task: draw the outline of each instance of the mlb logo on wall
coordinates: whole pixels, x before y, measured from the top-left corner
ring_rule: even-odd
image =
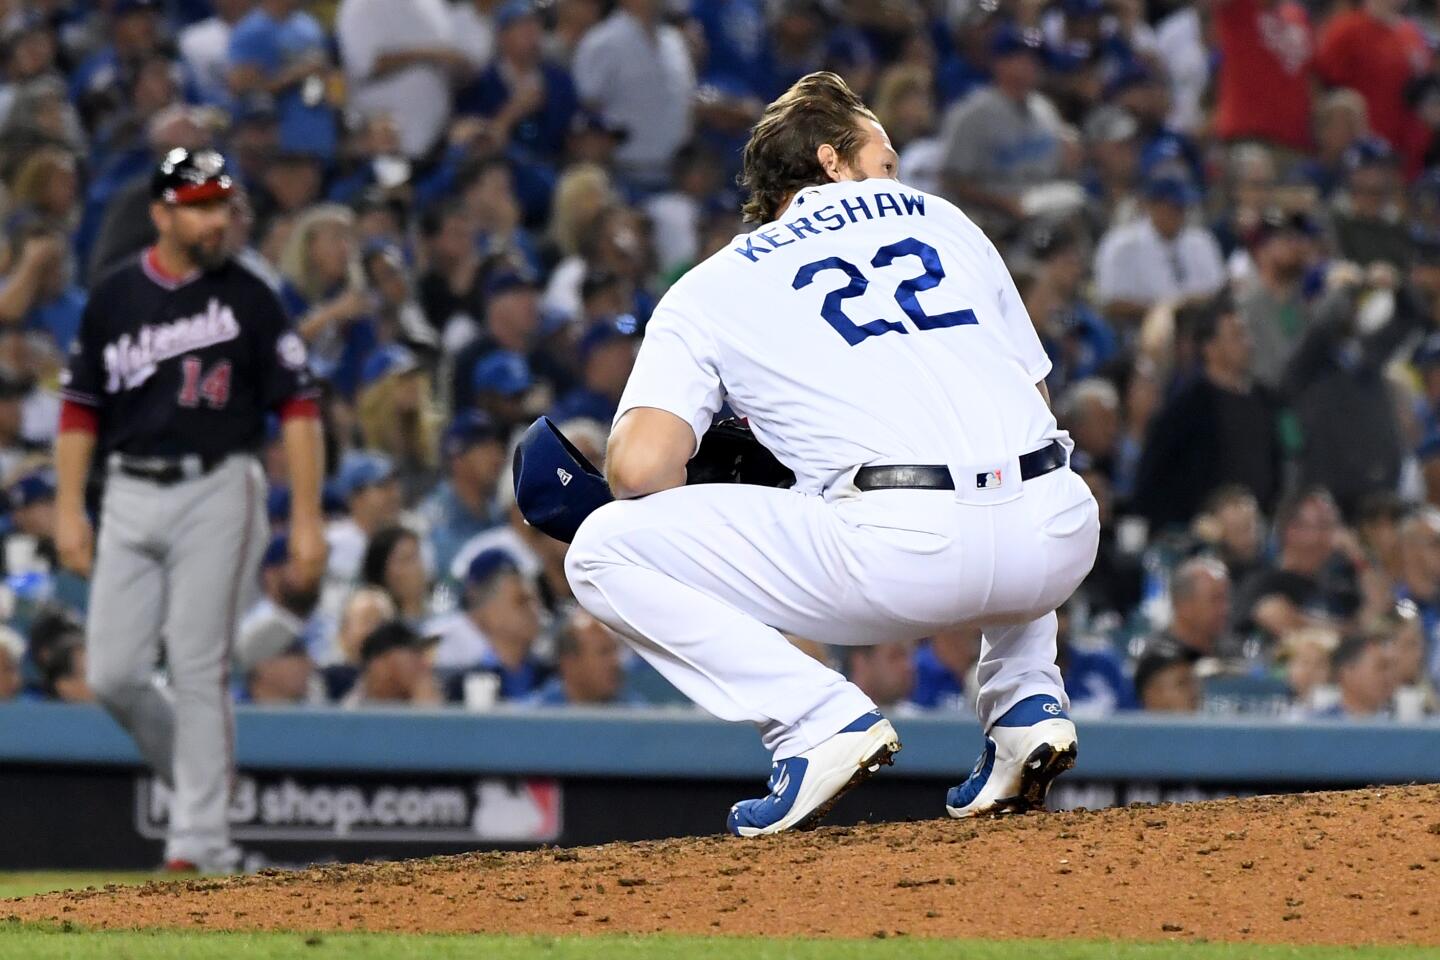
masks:
[[[1002,470],[995,470],[977,474],[977,478],[976,483],[977,489],[988,489],[999,488],[1002,484]]]

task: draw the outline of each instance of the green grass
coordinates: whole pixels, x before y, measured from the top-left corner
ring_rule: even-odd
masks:
[[[816,941],[664,936],[565,938],[480,936],[326,935],[126,932],[86,933],[0,925],[0,958],[8,960],[276,960],[301,956],[310,960],[452,960],[459,957],[492,960],[820,960],[1034,960],[1169,960],[1385,960],[1434,956],[1433,950],[1398,948],[1311,948],[1220,944],[1055,942],[1024,941],[990,942],[899,938],[861,941]]]

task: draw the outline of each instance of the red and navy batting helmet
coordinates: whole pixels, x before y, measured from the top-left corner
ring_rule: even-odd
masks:
[[[229,174],[224,156],[213,149],[190,150],[183,148],[177,148],[167,153],[157,167],[151,178],[151,198],[160,202],[179,205],[206,202],[229,197],[233,189],[233,181]]]

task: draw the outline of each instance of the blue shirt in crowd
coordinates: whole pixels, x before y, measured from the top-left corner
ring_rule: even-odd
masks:
[[[237,24],[232,32],[229,49],[231,62],[236,66],[253,66],[270,75],[277,74],[302,57],[328,53],[326,33],[316,19],[306,13],[297,11],[282,21],[274,19],[262,9],[256,9]],[[323,99],[313,104],[306,104],[302,84],[297,84],[282,92],[275,98],[279,119],[280,149],[308,153],[329,160],[336,154],[337,134],[334,112]]]

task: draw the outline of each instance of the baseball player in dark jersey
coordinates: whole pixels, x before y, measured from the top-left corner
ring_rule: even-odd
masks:
[[[233,727],[229,704],[229,662],[238,619],[254,597],[259,559],[267,542],[264,478],[257,457],[269,412],[281,416],[292,490],[288,572],[295,590],[313,589],[323,571],[325,550],[320,509],[321,437],[305,350],[270,286],[226,254],[232,185],[220,153],[177,149],[166,156],[153,175],[151,211],[159,239],[136,260],[115,270],[94,285],[62,381],[63,404],[57,449],[57,547],[63,563],[82,574],[91,571],[92,537],[83,495],[93,459],[102,464],[106,480],[87,627],[89,682],[112,715],[131,733],[146,760],[173,791],[165,861],[171,869],[233,870],[239,855],[229,842],[226,814],[233,766]],[[163,688],[152,681],[162,638],[169,681]]]

